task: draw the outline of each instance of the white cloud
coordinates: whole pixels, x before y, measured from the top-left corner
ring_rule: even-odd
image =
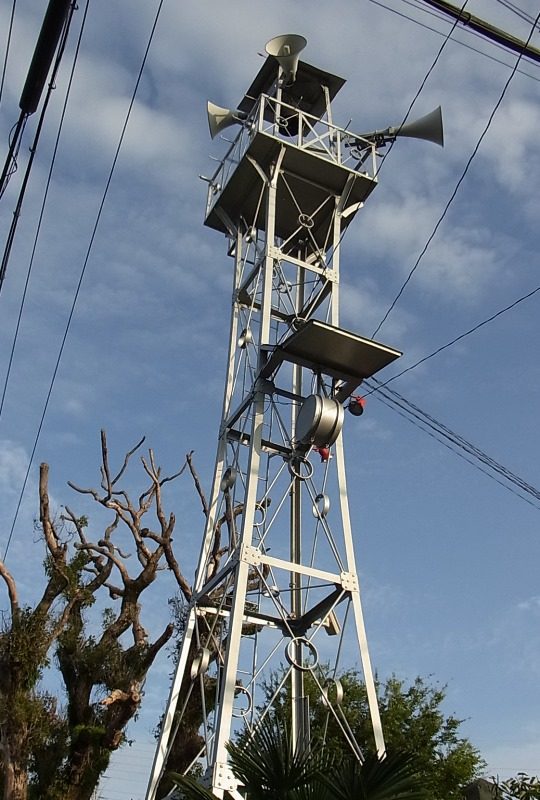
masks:
[[[25,477],[28,463],[28,455],[23,447],[10,440],[2,439],[0,442],[0,491],[5,492],[11,495],[16,495],[20,490],[21,484]]]

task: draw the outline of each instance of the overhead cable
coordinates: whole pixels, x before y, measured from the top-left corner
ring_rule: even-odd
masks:
[[[520,8],[514,3],[513,3],[508,0],[496,0],[499,4],[511,11],[523,20],[529,23],[533,23],[533,17],[529,14]]]
[[[540,505],[533,501],[540,501],[540,489],[533,486],[488,455],[483,451],[415,405],[393,390],[386,390],[380,385],[374,389],[376,399],[383,403],[451,451],[490,478],[538,510]],[[371,378],[366,384],[378,383],[375,379]]]
[[[429,354],[423,357],[410,366],[393,376],[383,383],[382,386],[386,386],[398,378],[416,368],[428,360],[439,354],[494,320],[500,316],[536,294],[540,291],[540,286],[532,290],[477,324],[463,333],[455,337]]]
[[[12,36],[13,24],[17,0],[13,0],[12,5],[7,37],[5,54],[3,63],[1,79],[0,80],[0,106],[2,99],[3,95],[3,91],[8,60],[10,51],[11,37]]]
[[[10,138],[9,150],[0,179],[0,198],[5,190],[10,177],[16,169],[16,159],[22,136],[27,119],[36,111],[58,43],[65,28],[67,18],[73,14],[76,4],[73,0],[49,0],[31,62],[19,101],[20,115]]]
[[[416,101],[423,90],[428,79],[438,62],[442,54],[444,49],[449,41],[452,33],[457,24],[457,19],[439,49],[432,63],[421,82],[419,87],[413,98],[405,115],[401,123],[397,128],[397,135],[407,121],[409,116]],[[388,149],[381,159],[376,173],[374,177],[378,177],[380,173],[383,163],[390,153],[397,139],[396,136],[391,143]],[[464,10],[469,0],[464,0],[461,10]]]
[[[90,0],[86,0],[86,5],[84,11],[78,38],[59,124],[42,202],[26,277],[11,349],[0,402],[0,419],[2,414],[17,342],[29,284],[45,209],[54,168],[64,121],[71,90],[74,75],[87,16]]]
[[[58,46],[58,50],[52,72],[48,88],[39,118],[24,176],[19,193],[2,258],[0,265],[0,292],[1,292],[6,273],[25,194],[33,163],[50,99],[56,84],[56,78],[63,56],[75,7],[74,3],[69,5],[68,15],[65,19]],[[28,79],[24,90],[32,107],[37,100],[35,93],[35,85],[30,82],[30,89],[25,88],[29,84]],[[25,111],[26,116],[32,111]],[[29,77],[33,73],[29,70]]]
[[[83,280],[90,257],[107,196],[123,142],[149,52],[160,15],[164,0],[160,0],[155,16],[141,65],[123,125],[120,136],[99,207],[71,307],[45,401],[20,494],[11,527],[3,558],[5,562],[9,550],[27,482],[35,453],[39,440],[50,400],[60,365]]]
[[[407,14],[400,12],[393,8],[378,0],[370,0],[370,2],[425,29],[442,37],[447,38],[447,34]],[[455,37],[451,31],[450,38],[452,42],[468,49],[486,58],[509,68],[512,66],[506,62],[499,58]],[[402,2],[438,20],[447,24],[448,22],[442,15],[428,9],[420,8],[416,3],[411,0],[402,0]],[[518,73],[534,80],[540,82],[540,78],[522,69],[517,69]],[[495,42],[490,42],[493,46],[507,52],[507,48],[502,45]],[[475,31],[464,31],[482,40],[481,35]]]
[[[495,115],[504,98],[522,57],[520,53],[511,72],[480,136],[465,166],[463,171],[454,188],[433,230],[408,275],[390,306],[373,333],[372,338],[376,335],[388,318],[407,286],[434,238],[460,188],[479,149],[481,144],[487,133],[491,125]],[[528,37],[527,44],[530,40],[540,17],[539,13],[531,30]]]
[[[506,48],[520,55],[540,63],[540,50],[530,45],[530,41],[531,37],[525,42],[488,22],[470,13],[463,14],[457,7],[445,0],[421,0],[461,23],[468,28],[477,31],[486,38],[497,43],[501,44]],[[537,26],[534,22],[532,34]]]

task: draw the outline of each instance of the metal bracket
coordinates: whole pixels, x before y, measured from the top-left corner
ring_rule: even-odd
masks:
[[[358,579],[356,574],[351,572],[342,572],[340,575],[341,581],[341,585],[343,590],[351,592],[359,592],[359,586]]]
[[[230,766],[226,763],[220,762],[216,762],[215,767],[215,787],[230,792],[234,792],[238,786],[238,782],[234,775]]]
[[[240,560],[253,566],[257,566],[261,565],[262,561],[262,554],[257,548],[250,545],[243,544],[241,549],[240,556]]]

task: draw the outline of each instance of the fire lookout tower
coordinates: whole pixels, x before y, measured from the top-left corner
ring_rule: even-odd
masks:
[[[385,747],[364,623],[348,502],[342,431],[346,407],[357,417],[364,407],[355,392],[362,382],[401,355],[397,350],[339,327],[340,253],[344,232],[377,184],[377,148],[401,134],[443,143],[439,110],[405,127],[359,135],[334,125],[330,103],[346,81],[298,59],[306,39],[295,34],[272,38],[267,47],[268,56],[235,112],[208,104],[211,136],[234,124],[241,127],[209,183],[205,225],[225,234],[233,267],[232,309],[223,406],[206,527],[180,654],[146,796],[153,800],[171,747],[192,702],[202,710],[202,748],[193,758],[217,796],[242,797],[228,763],[226,743],[239,728],[253,729],[274,703],[260,688],[269,671],[284,663],[284,678],[275,695],[289,682],[293,746],[304,747],[309,741],[309,707],[303,677],[310,671],[328,714],[335,720],[352,752],[362,756],[341,708],[340,669],[359,663],[366,685],[376,750],[382,757]]]

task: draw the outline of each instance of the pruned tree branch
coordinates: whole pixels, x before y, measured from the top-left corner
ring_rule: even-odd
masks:
[[[0,560],[0,575],[6,584],[9,598],[12,616],[15,616],[19,608],[18,595],[16,583],[13,577],[5,565],[3,561]]]

